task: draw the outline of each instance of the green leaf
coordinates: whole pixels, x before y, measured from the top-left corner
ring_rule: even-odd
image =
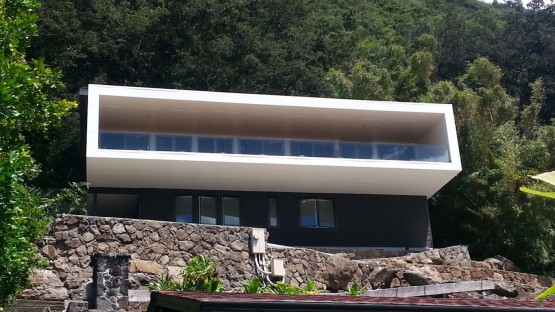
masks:
[[[541,303],[546,297],[550,296],[555,295],[555,285],[553,285],[535,298],[536,299],[540,300]]]
[[[543,181],[550,184],[555,185],[555,171],[551,171],[551,172],[542,173],[531,177],[532,178]]]
[[[541,196],[553,199],[555,199],[555,192],[545,192],[533,190],[526,187],[520,187],[520,190],[525,193]]]

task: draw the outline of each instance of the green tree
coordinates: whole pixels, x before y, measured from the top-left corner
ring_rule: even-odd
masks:
[[[501,70],[483,57],[471,63],[465,74],[460,77],[458,87],[445,81],[433,85],[422,100],[454,104],[463,171],[431,200],[432,227],[437,245],[448,245],[456,242],[469,244],[470,252],[478,258],[501,254],[512,259],[525,270],[546,273],[552,272],[555,267],[555,210],[552,202],[538,198],[527,198],[518,188],[526,181],[527,175],[548,170],[554,166],[552,157],[555,140],[555,128],[551,125],[542,125],[537,122],[541,104],[541,80],[530,86],[538,97],[519,114],[519,100],[510,96],[500,84],[502,77]]]
[[[0,177],[0,286],[0,306],[9,302],[26,283],[32,268],[38,264],[35,250],[31,244],[45,232],[49,220],[46,214],[40,194],[28,186],[28,181],[35,176],[39,169],[31,157],[25,136],[34,133],[40,133],[56,125],[76,104],[65,100],[55,100],[52,95],[63,86],[60,80],[60,73],[45,66],[42,61],[26,62],[25,51],[29,44],[29,39],[36,34],[36,18],[35,11],[39,5],[33,0],[12,1],[0,0]]]

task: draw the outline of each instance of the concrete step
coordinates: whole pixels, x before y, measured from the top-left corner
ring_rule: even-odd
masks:
[[[495,288],[494,282],[487,280],[483,280],[479,281],[473,281],[454,283],[437,284],[420,286],[413,286],[372,290],[367,291],[362,295],[374,297],[407,297],[428,296],[446,294],[460,292],[491,290]]]
[[[7,312],[43,312],[45,311],[52,312],[65,311],[65,306],[63,301],[55,301],[39,300],[17,299],[15,302],[14,306],[10,307],[5,310]]]

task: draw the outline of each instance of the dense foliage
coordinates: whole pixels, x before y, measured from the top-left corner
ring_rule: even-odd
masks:
[[[34,12],[38,7],[38,3],[32,0],[18,1],[0,0],[0,169],[0,306],[11,300],[16,293],[26,284],[29,273],[38,263],[36,253],[31,244],[44,233],[48,224],[46,205],[38,192],[28,186],[28,180],[36,175],[39,169],[30,155],[25,135],[44,132],[58,123],[75,104],[64,100],[54,100],[53,93],[63,87],[59,73],[45,66],[42,61],[26,61],[25,52],[29,44],[29,40],[36,32],[36,16]]]
[[[526,175],[553,170],[555,166],[555,134],[551,120],[555,115],[555,6],[535,0],[525,9],[519,1],[490,5],[473,0],[403,0],[381,1],[362,0],[314,1],[301,0],[233,1],[200,0],[178,1],[156,0],[44,0],[32,56],[45,58],[46,63],[63,69],[68,96],[76,93],[79,88],[94,83],[240,92],[454,103],[464,171],[429,202],[436,245],[467,244],[475,257],[501,254],[513,259],[524,269],[540,272],[553,272],[555,267],[555,205],[540,198],[531,198],[517,190],[526,182]],[[48,141],[38,138],[32,141],[32,154],[43,164],[45,173],[39,177],[39,184],[60,185],[83,179],[76,151],[78,127],[77,119],[74,115],[61,129],[51,132]]]
[[[317,288],[315,283],[312,279],[308,279],[307,284],[303,287],[298,287],[282,281],[276,282],[275,283],[261,280],[259,276],[253,276],[250,280],[242,281],[243,289],[245,293],[258,293],[281,294],[288,294],[290,295],[295,294],[312,295],[317,294],[322,292],[323,290]]]

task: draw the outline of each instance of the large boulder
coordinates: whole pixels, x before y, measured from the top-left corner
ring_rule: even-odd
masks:
[[[22,292],[18,297],[25,299],[35,299],[59,301],[69,299],[69,294],[63,283],[55,272],[48,270],[44,270],[35,270],[29,278],[30,287]]]
[[[391,287],[392,282],[396,277],[398,270],[392,268],[379,266],[374,268],[368,277],[368,281],[371,285],[373,289],[380,289],[387,288]],[[400,287],[400,282],[399,285]]]
[[[414,267],[407,270],[403,272],[403,276],[409,285],[414,286],[437,284],[443,282],[443,280],[440,274],[437,270],[433,268],[428,266],[422,267]]]
[[[157,275],[160,275],[164,273],[164,271],[163,267],[159,264],[155,262],[151,261],[145,261],[143,260],[135,259],[130,261],[129,262],[129,272],[132,273],[145,273]]]
[[[514,263],[514,262],[502,256],[498,255],[494,257],[494,258],[500,261],[503,265],[503,269],[507,271],[521,272],[521,271]]]
[[[510,298],[514,298],[518,296],[519,294],[518,290],[517,289],[514,284],[508,283],[495,283],[493,293],[497,294],[497,295]]]
[[[348,287],[348,285],[352,280],[358,268],[356,261],[350,260],[340,256],[332,255],[327,260],[325,264],[326,270],[326,289],[333,291],[346,290]]]

